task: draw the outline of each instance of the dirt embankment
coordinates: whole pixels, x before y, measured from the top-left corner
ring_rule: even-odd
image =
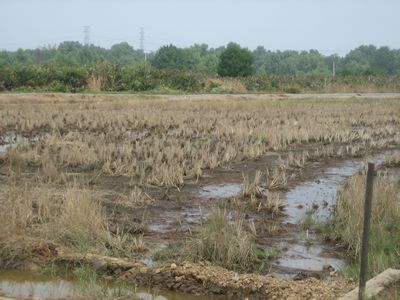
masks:
[[[230,296],[234,299],[335,299],[344,293],[355,284],[349,280],[327,281],[323,281],[311,278],[303,281],[285,280],[277,279],[271,276],[264,276],[253,274],[240,274],[218,267],[187,263],[177,265],[173,262],[172,264],[158,268],[136,267],[129,270],[120,276],[119,278],[129,282],[134,282],[140,285],[150,284],[154,288],[174,290],[188,293],[208,295],[209,294]]]
[[[324,281],[312,278],[304,280],[285,280],[275,278],[271,275],[241,274],[219,267],[204,264],[182,263],[170,263],[157,267],[149,267],[140,262],[129,262],[125,260],[90,254],[86,255],[64,254],[54,260],[57,264],[72,266],[84,263],[90,265],[100,274],[111,280],[117,280],[152,289],[177,291],[185,293],[204,295],[223,295],[233,299],[336,299],[355,287],[355,283],[350,280]]]

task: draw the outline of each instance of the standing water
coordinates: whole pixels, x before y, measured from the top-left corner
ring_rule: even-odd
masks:
[[[78,299],[76,298],[84,299],[85,297],[99,299],[111,299],[124,296],[130,299],[151,300],[210,300],[225,299],[220,297],[209,297],[197,296],[174,292],[157,292],[125,285],[92,283],[84,284],[66,279],[55,278],[45,275],[39,275],[34,273],[17,271],[8,271],[0,273],[0,296],[11,297],[15,298],[28,297],[38,299],[63,299],[67,298]]]
[[[309,222],[324,222],[328,220],[332,213],[339,189],[344,185],[348,177],[354,175],[362,169],[365,162],[361,159],[353,159],[339,163],[323,172],[313,181],[305,182],[288,191],[285,196],[287,203],[286,211],[287,215],[283,222],[287,224],[299,224]],[[310,233],[306,228],[301,232],[289,232],[275,239],[273,243],[280,253],[280,257],[274,261],[274,267],[280,276],[285,276],[302,271],[320,272],[324,270],[340,269],[344,264],[344,259],[337,255],[336,251],[332,246],[325,243],[314,233]],[[368,158],[368,160],[377,164],[381,164],[385,159],[385,154],[379,154]]]

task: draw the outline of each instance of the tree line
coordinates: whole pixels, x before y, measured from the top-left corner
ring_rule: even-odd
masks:
[[[331,55],[325,56],[316,50],[302,51],[269,51],[260,45],[253,52],[232,43],[226,46],[217,48],[211,48],[205,44],[198,44],[185,48],[179,48],[173,45],[166,45],[147,55],[148,60],[151,65],[159,69],[167,69],[199,71],[213,74],[217,74],[221,56],[227,49],[232,48],[244,49],[251,57],[252,73],[263,75],[302,75],[306,74],[319,75],[328,75],[332,73],[332,66],[335,61],[337,75],[372,75],[379,74],[400,75],[400,50],[386,47],[362,46],[350,51],[346,56]],[[123,66],[140,64],[145,60],[143,50],[135,49],[126,42],[113,45],[110,49],[103,48],[93,45],[84,45],[78,42],[67,42],[60,43],[57,47],[49,47],[12,51],[0,51],[0,67],[21,64],[25,65],[29,64],[46,65],[53,64],[67,66],[95,66],[100,63],[107,62],[119,63]]]
[[[146,91],[160,89],[180,90],[187,92],[228,92],[232,91],[269,92],[323,91],[328,86],[337,84],[351,86],[373,85],[373,90],[385,89],[397,91],[397,76],[400,76],[400,50],[386,47],[361,46],[351,51],[343,57],[336,55],[325,56],[316,50],[304,51],[268,51],[263,47],[257,47],[253,52],[234,43],[218,48],[211,48],[204,44],[198,44],[185,48],[179,48],[173,45],[166,45],[153,52],[146,55],[140,49],[135,49],[127,43],[119,43],[107,49],[93,45],[83,45],[78,42],[64,42],[56,47],[52,47],[0,52],[0,90],[11,90],[26,89],[59,91],[61,92],[90,90],[109,91]],[[222,78],[237,78],[237,84],[222,82]],[[336,77],[331,76],[333,64],[335,64]]]

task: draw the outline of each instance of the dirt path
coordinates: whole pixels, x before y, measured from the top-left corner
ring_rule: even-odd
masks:
[[[308,99],[323,100],[334,99],[343,100],[348,99],[352,100],[359,99],[367,99],[374,100],[385,99],[400,100],[400,93],[316,93],[288,94],[202,94],[180,95],[158,95],[136,94],[112,93],[107,93],[93,94],[89,93],[79,94],[57,93],[0,93],[0,103],[14,102],[15,100],[31,102],[33,96],[35,97],[40,96],[41,97],[40,101],[45,102],[49,101],[53,102],[62,101],[69,99],[79,98],[80,101],[91,100],[97,101],[119,99],[151,99],[174,100],[214,100],[277,100],[293,100]],[[39,101],[38,98],[34,101]]]

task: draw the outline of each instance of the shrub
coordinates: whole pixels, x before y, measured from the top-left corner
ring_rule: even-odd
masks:
[[[206,82],[205,77],[201,74],[192,72],[182,71],[164,71],[160,74],[162,79],[162,84],[170,88],[180,90],[187,92],[199,92],[205,88]]]
[[[268,77],[266,76],[248,76],[250,77],[246,77],[245,82],[246,89],[250,91],[271,91],[272,89],[271,83]]]
[[[58,77],[59,82],[66,85],[70,87],[72,92],[84,89],[86,86],[89,78],[89,74],[87,70],[85,68],[75,67],[64,67],[59,74],[59,79]]]
[[[194,261],[208,261],[212,263],[226,268],[240,270],[248,270],[252,268],[257,260],[257,248],[253,236],[245,230],[243,218],[238,218],[233,222],[231,222],[227,211],[223,210],[216,210],[211,213],[208,222],[200,227],[197,237],[189,241],[186,247],[186,255]]]
[[[132,80],[130,84],[130,86],[132,90],[141,92],[142,91],[146,91],[155,89],[158,85],[158,82],[156,78],[155,72],[156,72],[152,67],[145,64],[139,66],[133,71]]]

